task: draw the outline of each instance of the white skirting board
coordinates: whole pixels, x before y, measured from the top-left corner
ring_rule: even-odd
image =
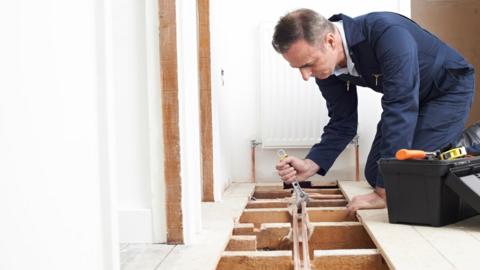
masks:
[[[119,241],[122,243],[153,243],[152,213],[151,209],[122,209],[118,211],[119,223]]]

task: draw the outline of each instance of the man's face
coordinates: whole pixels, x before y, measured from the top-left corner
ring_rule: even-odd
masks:
[[[335,51],[329,42],[324,42],[323,45],[317,45],[313,46],[307,43],[303,38],[293,43],[287,52],[282,55],[289,63],[293,68],[298,68],[304,80],[308,80],[311,76],[320,79],[324,79],[332,75],[336,65],[337,64]]]

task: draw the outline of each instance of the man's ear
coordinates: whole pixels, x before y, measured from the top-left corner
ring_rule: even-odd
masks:
[[[335,36],[334,33],[329,33],[325,35],[325,37],[324,41],[326,46],[324,47],[331,47],[329,48],[334,49],[336,44]]]

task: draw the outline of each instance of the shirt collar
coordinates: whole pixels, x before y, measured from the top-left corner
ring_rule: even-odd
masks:
[[[342,43],[344,50],[345,55],[346,57],[347,67],[343,67],[336,66],[334,71],[334,75],[348,74],[354,76],[359,76],[359,75],[354,66],[354,64],[350,56],[349,48],[347,45],[346,36],[345,38],[345,33],[342,20],[338,20],[340,21],[336,21],[332,22],[336,27],[340,33],[342,39]]]

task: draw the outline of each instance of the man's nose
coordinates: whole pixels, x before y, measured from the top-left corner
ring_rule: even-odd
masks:
[[[300,72],[302,76],[302,78],[306,81],[308,81],[312,74],[311,69],[309,68],[300,68]]]

